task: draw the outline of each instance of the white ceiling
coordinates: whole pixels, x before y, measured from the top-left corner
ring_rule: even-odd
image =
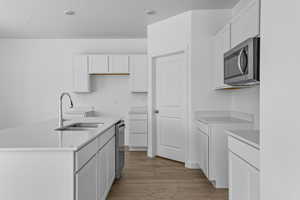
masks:
[[[0,37],[5,38],[118,38],[122,37],[133,38],[140,38],[146,36],[146,25],[154,22],[180,13],[192,9],[216,9],[231,8],[240,0],[0,0]],[[63,13],[65,9],[72,9],[77,13],[73,16],[67,16]],[[156,15],[150,16],[145,15],[144,9],[152,9],[156,11]]]

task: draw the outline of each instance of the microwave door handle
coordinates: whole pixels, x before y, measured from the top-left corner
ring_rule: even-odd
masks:
[[[245,74],[244,73],[241,66],[241,58],[243,51],[243,49],[242,49],[239,54],[238,57],[238,63],[237,61],[239,72],[240,70],[241,74]]]

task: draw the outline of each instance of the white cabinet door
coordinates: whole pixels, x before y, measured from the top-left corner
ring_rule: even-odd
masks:
[[[130,62],[130,76],[131,92],[147,92],[148,90],[148,59],[147,55],[132,55],[131,54],[129,64]]]
[[[109,73],[108,56],[106,55],[89,55],[89,74],[102,74]]]
[[[73,92],[77,92],[81,93],[86,92],[90,92],[90,79],[88,71],[88,56],[84,55],[74,55],[73,58]]]
[[[214,51],[213,62],[214,60],[213,74],[214,78],[213,79],[214,83],[213,85],[214,89],[225,88],[223,87],[228,87],[228,85],[224,84],[224,53],[228,51],[230,48],[230,24],[227,24],[223,29],[218,32],[214,38]]]
[[[76,175],[75,174],[76,182],[76,200],[97,200],[97,159],[95,155]]]
[[[229,200],[259,200],[259,171],[240,158],[234,154],[230,152],[229,153]]]
[[[98,160],[97,174],[97,184],[98,182],[97,191],[98,189],[97,194],[98,192],[97,198],[98,200],[102,200],[105,199],[106,192],[107,186],[107,163],[106,148],[104,147],[98,152],[97,156]]]
[[[236,16],[232,19],[231,26],[231,46],[233,47],[247,39],[251,37],[254,37],[260,34],[260,5],[259,0],[253,0],[249,5]]]
[[[259,180],[260,175],[259,171],[253,167],[252,166],[248,166],[249,172],[249,199],[254,200],[259,200],[260,198],[260,178]]]
[[[108,161],[107,159],[108,167],[108,171],[107,176],[108,174],[107,181],[108,179],[107,184],[108,184],[107,187],[110,188],[115,178],[115,137],[113,137],[109,142],[107,145],[107,149]]]
[[[209,136],[204,133],[198,129],[198,131],[200,135],[200,167],[208,179],[209,177]]]
[[[124,73],[129,73],[129,56],[127,55],[113,55],[109,56],[109,73],[115,74]]]
[[[112,184],[115,178],[115,136],[98,152],[97,156],[98,164],[97,172],[98,188],[98,192],[97,199],[100,200],[104,200],[109,192]]]

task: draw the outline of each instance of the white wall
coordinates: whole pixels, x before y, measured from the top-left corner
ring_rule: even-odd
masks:
[[[229,110],[231,103],[231,94],[225,91],[216,91],[212,90],[213,87],[211,79],[213,76],[213,72],[211,69],[213,65],[213,35],[230,19],[231,15],[230,10],[196,10],[192,11],[191,20],[191,37],[190,41],[191,51],[191,74],[190,72],[191,80],[191,119],[193,121],[195,111],[202,110]],[[200,149],[199,148],[199,139],[198,141],[199,134],[194,129],[192,121],[191,122],[191,128],[189,140],[190,140],[189,145],[190,150],[189,161],[191,165],[195,165],[195,162],[198,162]]]
[[[300,37],[300,14],[299,10],[300,6],[300,1],[296,0],[286,1],[262,0],[261,11],[261,94],[260,98],[261,114],[260,126],[261,128],[261,200],[268,200],[274,199],[279,200],[298,200],[300,196],[299,184],[300,176],[300,161],[299,157],[300,153],[300,127],[299,122],[300,104],[299,76],[300,70],[299,65],[300,50],[299,52]]]
[[[57,117],[59,94],[63,91],[71,91],[72,81],[72,55],[75,53],[91,53],[108,52],[113,53],[146,52],[146,39],[0,39],[0,128],[13,127],[23,124],[47,119]],[[80,95],[73,94],[75,105],[92,105],[103,114],[109,114],[122,116],[126,116],[130,105],[146,105],[147,98],[146,95],[132,95],[129,91],[129,77],[92,77],[92,85],[94,92],[90,94]]]
[[[210,78],[212,76],[210,68],[212,67],[212,37],[225,23],[231,16],[231,10],[196,10],[183,13],[181,14],[160,22],[153,24],[148,27],[148,51],[150,55],[161,55],[186,49],[189,59],[188,65],[186,66],[189,74],[189,92],[190,96],[189,101],[189,117],[190,121],[193,120],[193,113],[197,110],[228,110],[231,104],[231,94],[213,91]],[[198,149],[197,138],[192,129],[192,122],[189,125],[188,145],[187,166],[191,167],[196,163],[198,163]],[[151,97],[152,93],[150,92],[149,104],[151,105]],[[155,138],[150,138],[149,141],[155,141]],[[154,127],[150,127],[150,132],[154,130]],[[153,145],[153,151],[155,155],[155,145]],[[152,107],[148,110],[151,111]]]
[[[231,103],[230,110],[233,111],[237,111],[252,114],[254,117],[254,128],[259,129],[259,125],[260,115],[259,110],[260,112],[259,100],[260,90],[259,86],[255,86],[255,87],[239,89],[240,90],[235,90],[231,91],[232,98]]]

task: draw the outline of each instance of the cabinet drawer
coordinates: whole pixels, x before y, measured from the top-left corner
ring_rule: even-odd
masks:
[[[206,134],[207,136],[209,132],[209,126],[206,124],[199,121],[196,121],[196,124],[195,124],[197,128],[198,129],[202,132]]]
[[[115,126],[112,127],[106,131],[99,137],[98,138],[98,149],[101,149],[115,134]]]
[[[129,137],[129,142],[130,146],[135,147],[147,147],[147,134],[130,134]]]
[[[80,169],[97,151],[98,150],[97,146],[97,141],[96,139],[94,140],[85,146],[77,152],[76,151],[75,156],[76,164],[75,165],[76,171]]]
[[[228,139],[228,146],[230,151],[236,154],[243,159],[256,168],[259,169],[260,164],[259,159],[259,150],[241,141],[236,139],[233,137],[229,136]]]
[[[129,120],[147,120],[147,114],[130,114],[129,116]]]
[[[129,131],[133,133],[137,133],[142,132],[146,133],[147,131],[147,120],[130,120],[129,123]]]

